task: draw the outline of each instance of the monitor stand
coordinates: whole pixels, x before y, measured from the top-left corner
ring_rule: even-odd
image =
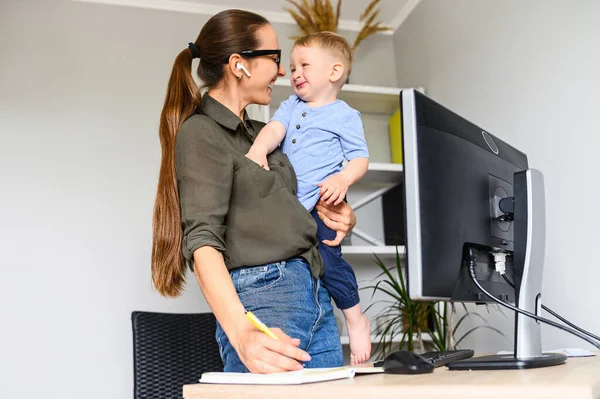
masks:
[[[544,182],[542,173],[532,168],[525,171],[515,173],[514,178],[514,277],[516,304],[519,308],[537,315],[541,315],[541,290],[545,249],[545,205]],[[552,366],[564,363],[568,359],[565,355],[554,353],[542,353],[541,346],[541,327],[538,321],[517,312],[515,316],[515,327],[514,350],[513,354],[476,357],[450,363],[446,366],[451,370],[481,370],[522,369]]]

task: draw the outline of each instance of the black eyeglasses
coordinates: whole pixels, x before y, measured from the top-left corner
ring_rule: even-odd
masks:
[[[239,54],[245,57],[255,57],[269,55],[277,55],[277,57],[273,59],[276,63],[279,70],[281,58],[281,49],[277,49],[275,50],[250,50],[242,51],[237,54]],[[229,57],[222,62],[224,63],[228,63],[229,61]]]

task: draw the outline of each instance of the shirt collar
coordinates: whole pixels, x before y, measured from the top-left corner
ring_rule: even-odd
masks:
[[[202,112],[224,127],[231,130],[235,131],[242,122],[239,117],[224,105],[219,102],[208,94],[204,94],[202,98]],[[247,112],[244,109],[244,121],[246,126],[253,126]]]

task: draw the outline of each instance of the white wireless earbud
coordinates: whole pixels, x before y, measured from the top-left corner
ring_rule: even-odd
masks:
[[[236,65],[236,69],[239,70],[243,70],[245,74],[249,77],[251,77],[251,75],[248,71],[242,64],[238,62]]]

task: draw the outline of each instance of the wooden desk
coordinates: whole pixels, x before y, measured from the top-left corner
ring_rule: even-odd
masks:
[[[185,385],[183,389],[184,399],[229,398],[260,399],[366,399],[370,398],[381,399],[417,398],[422,399],[457,398],[493,398],[506,399],[527,398],[600,399],[600,356],[585,358],[569,358],[565,364],[546,368],[523,370],[489,371],[450,371],[444,367],[436,368],[433,374],[409,375],[393,375],[385,374],[355,375],[356,378],[293,386],[265,386],[201,384]]]

